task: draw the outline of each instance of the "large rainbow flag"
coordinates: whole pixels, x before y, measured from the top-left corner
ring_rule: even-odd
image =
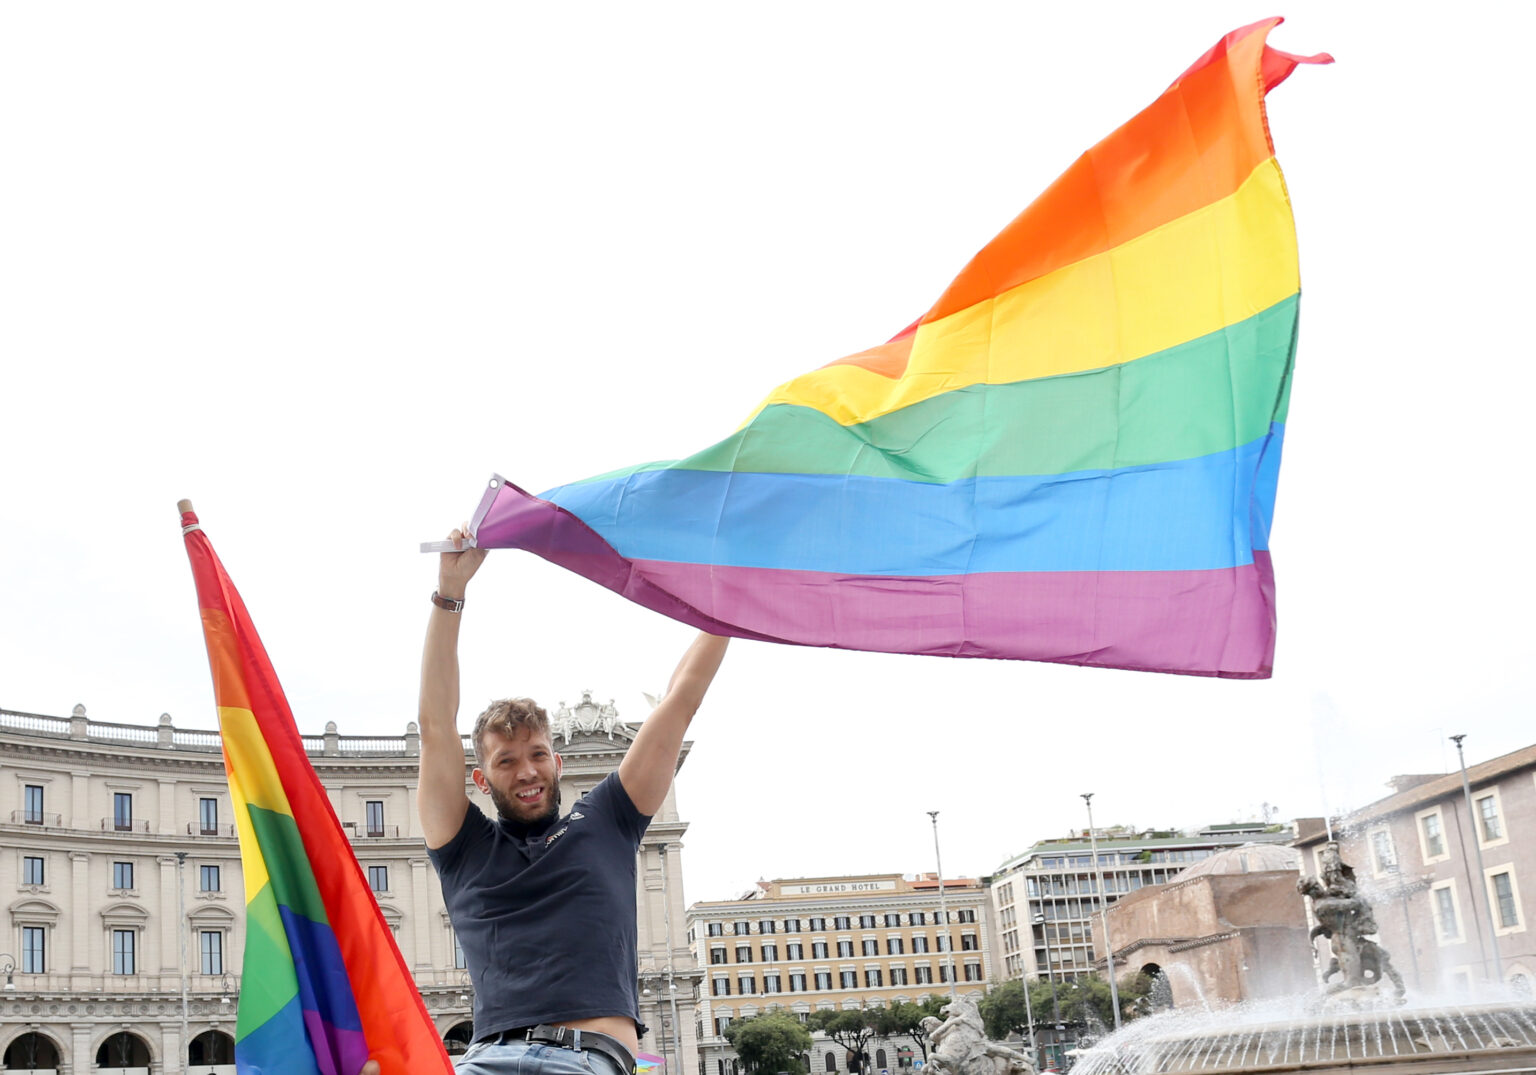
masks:
[[[1270,675],[1275,637],[1274,585],[1268,546],[1296,342],[1299,277],[1293,215],[1268,132],[1263,99],[1301,63],[1331,62],[1331,56],[1295,57],[1266,45],[1274,18],[1229,33],[1142,112],[1088,151],[971,261],[927,313],[890,341],[781,384],[733,435],[683,460],[639,465],[532,495],[495,477],[470,527],[478,546],[526,548],[662,613],[715,633],[809,645],[956,656],[1011,658],[1241,678]]]
[[[247,903],[246,934],[236,1030],[236,1064],[239,1075],[355,1075],[370,1057],[379,1061],[383,1075],[412,1075],[453,1069],[324,790],[312,768],[279,683],[244,605],[187,503],[181,520],[195,581],[213,680],[228,781],[239,839]]]

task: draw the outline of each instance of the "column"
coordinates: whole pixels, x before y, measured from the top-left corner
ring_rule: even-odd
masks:
[[[160,888],[157,920],[160,928],[156,931],[160,939],[160,974],[170,979],[173,987],[178,989],[181,971],[180,956],[180,941],[186,926],[178,914],[178,859],[174,854],[157,858],[160,868]]]
[[[158,822],[155,831],[160,834],[178,835],[175,820],[175,800],[176,782],[172,779],[158,779]]]
[[[432,968],[431,924],[434,917],[431,912],[431,880],[428,860],[421,857],[410,858],[412,893],[411,926],[414,948],[410,965],[417,970]],[[444,965],[452,966],[451,951]]]
[[[71,1034],[69,1046],[70,1056],[61,1058],[61,1071],[82,1072],[89,1072],[95,1069],[95,1056],[91,1046],[93,1032],[97,1024],[88,1022],[82,1023],[70,1023]]]
[[[71,988],[77,990],[89,989],[91,916],[90,911],[89,874],[90,853],[75,851],[69,853],[71,867],[69,907],[70,911],[70,945],[69,966],[71,975],[75,980]],[[65,965],[62,958],[59,962],[60,968]]]

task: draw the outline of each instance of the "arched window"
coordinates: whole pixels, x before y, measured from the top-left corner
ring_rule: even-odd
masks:
[[[445,1048],[450,1056],[456,1056],[465,1053],[472,1042],[472,1023],[468,1021],[461,1021],[450,1028],[443,1036]]]
[[[876,1051],[874,1064],[877,1069],[885,1069],[888,1067],[887,1060],[887,1052],[883,1048]]]
[[[826,1072],[837,1072],[836,1058],[834,1054],[830,1050],[825,1057]]]
[[[234,1065],[234,1040],[229,1034],[210,1029],[194,1037],[189,1045],[188,1054],[188,1067],[227,1065]]]
[[[149,1069],[151,1061],[149,1046],[140,1036],[127,1031],[120,1031],[108,1037],[99,1047],[96,1056],[96,1066],[104,1068],[138,1068]]]
[[[29,1032],[19,1036],[6,1048],[3,1058],[3,1065],[6,1070],[55,1069],[61,1068],[59,1047],[47,1036],[36,1032]]]

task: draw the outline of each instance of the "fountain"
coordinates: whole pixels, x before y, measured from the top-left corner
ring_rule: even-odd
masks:
[[[1377,931],[1372,908],[1356,886],[1353,870],[1341,860],[1337,844],[1330,841],[1319,854],[1320,876],[1300,878],[1297,887],[1311,902],[1316,925],[1311,936],[1327,938],[1332,956],[1318,993],[1276,1000],[1248,1002],[1218,1009],[1168,1011],[1142,1017],[1079,1054],[1073,1075],[1156,1075],[1189,1072],[1217,1075],[1223,1073],[1351,1070],[1360,1067],[1387,1075],[1402,1073],[1492,1073],[1536,1070],[1536,1005],[1529,998],[1470,1004],[1419,1001],[1411,1004],[1388,952],[1370,936]]]

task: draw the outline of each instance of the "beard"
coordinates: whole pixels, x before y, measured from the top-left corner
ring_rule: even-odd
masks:
[[[549,805],[541,814],[531,818],[520,816],[515,799],[507,796],[494,786],[490,786],[489,793],[499,815],[515,834],[525,837],[546,828],[558,818],[561,804],[561,797],[558,782],[555,782]]]

